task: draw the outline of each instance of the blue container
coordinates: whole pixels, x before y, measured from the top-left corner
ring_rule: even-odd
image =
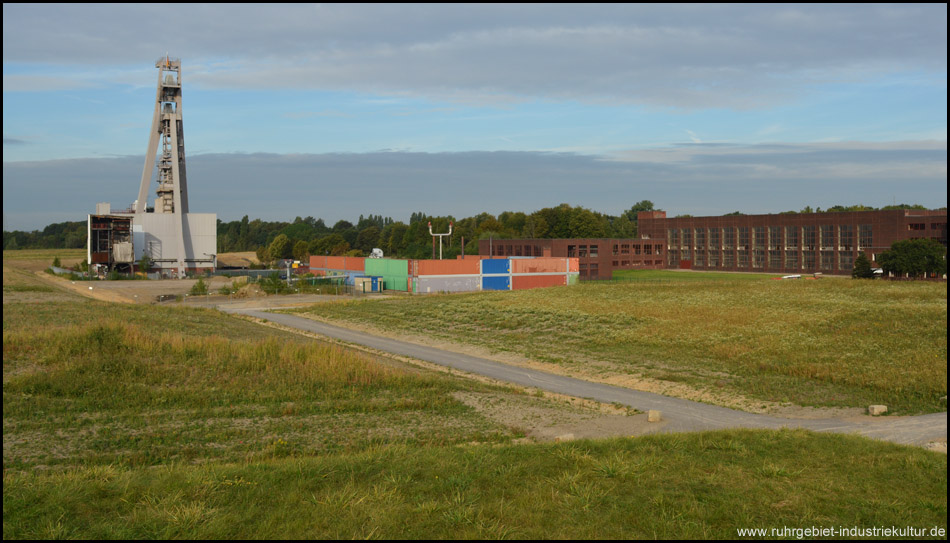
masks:
[[[481,262],[481,274],[506,274],[510,273],[510,261],[507,259],[483,259]]]
[[[510,276],[488,276],[482,278],[482,291],[495,290],[511,290],[511,280]]]

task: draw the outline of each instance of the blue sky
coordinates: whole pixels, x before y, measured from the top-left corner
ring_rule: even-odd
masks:
[[[31,229],[62,220],[81,220],[99,200],[123,206],[136,197],[157,83],[154,61],[166,52],[183,60],[183,106],[192,210],[218,213],[224,221],[249,216],[277,220],[310,215],[332,222],[372,213],[404,220],[414,211],[459,217],[510,210],[530,211],[564,202],[615,214],[646,198],[673,214],[763,213],[855,203],[878,206],[903,202],[946,207],[946,5],[688,5],[190,5],[173,8],[182,23],[172,32],[161,27],[171,16],[162,5],[4,5],[4,229]]]

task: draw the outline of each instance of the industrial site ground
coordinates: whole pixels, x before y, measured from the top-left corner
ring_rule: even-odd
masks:
[[[646,538],[736,538],[738,528],[909,526],[946,529],[946,455],[854,436],[791,430],[738,430],[632,437],[647,426],[642,413],[458,376],[394,358],[320,341],[192,305],[215,302],[208,299],[162,305],[144,302],[167,289],[190,290],[187,281],[72,282],[41,273],[56,255],[68,266],[68,254],[4,252],[4,538]],[[253,302],[276,306],[305,300],[262,296]],[[554,441],[573,432],[575,438],[618,436],[607,439]]]

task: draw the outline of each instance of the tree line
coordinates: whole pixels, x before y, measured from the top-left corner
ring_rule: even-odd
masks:
[[[616,216],[566,204],[542,209],[531,213],[508,211],[495,215],[487,213],[460,219],[450,216],[433,216],[420,212],[413,213],[407,223],[378,215],[360,216],[356,223],[342,220],[329,227],[322,219],[311,217],[296,217],[292,222],[251,220],[246,216],[239,220],[227,222],[217,221],[217,253],[255,251],[263,263],[281,258],[305,259],[310,255],[342,255],[365,256],[374,248],[381,248],[387,256],[406,258],[425,258],[431,256],[432,242],[427,225],[431,221],[434,232],[447,232],[450,221],[454,223],[452,235],[443,247],[443,254],[451,259],[461,253],[461,241],[464,236],[467,254],[478,254],[477,241],[481,239],[544,238],[634,238],[638,236],[637,212],[656,210],[652,201],[642,200]],[[4,249],[84,248],[86,244],[86,220],[51,224],[41,231],[25,232],[21,231],[3,232]],[[834,206],[823,211],[870,211],[876,208],[860,205],[850,206]],[[926,209],[919,205],[901,204],[880,209]],[[806,206],[800,213],[822,212]]]

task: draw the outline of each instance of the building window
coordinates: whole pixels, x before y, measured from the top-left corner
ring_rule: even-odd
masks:
[[[787,251],[785,255],[786,268],[795,270],[800,269],[799,255],[797,251]]]
[[[749,268],[749,251],[745,249],[740,249],[738,252],[738,268]]]
[[[590,245],[590,256],[591,258],[595,258],[599,257],[599,246],[597,245]]]
[[[568,245],[568,256],[569,258],[573,258],[577,257],[577,246],[573,245]]]
[[[681,247],[686,248],[692,247],[692,230],[687,228],[682,230],[681,234],[682,236],[682,242]]]
[[[695,234],[696,244],[697,248],[706,248],[706,228],[699,228],[695,230]]]
[[[578,256],[581,258],[587,258],[587,246],[585,245],[580,245],[578,249]]]
[[[630,245],[628,244],[622,244],[620,249],[621,253],[621,254],[626,255],[630,254]]]
[[[748,227],[738,227],[738,234],[739,238],[738,242],[738,246],[740,250],[748,250],[750,245],[750,233]],[[740,260],[740,267],[741,265],[741,258]]]
[[[641,253],[641,245],[637,244],[636,243],[633,247],[635,256],[636,255],[640,255]]]
[[[767,244],[766,227],[753,227],[753,233],[754,247],[758,249],[764,249]]]
[[[800,232],[798,227],[785,227],[785,246],[786,250],[790,250],[794,249],[796,250],[800,248]]]
[[[803,270],[817,270],[816,261],[816,252],[811,250],[807,250],[802,252],[803,262]]]
[[[805,250],[814,251],[817,247],[817,229],[814,225],[803,226],[803,242]],[[807,264],[807,258],[806,260],[806,266]]]
[[[820,225],[820,238],[821,246],[820,246],[822,250],[834,250],[834,233],[835,227],[832,225]]]
[[[911,223],[909,224],[908,225],[908,230],[915,231],[920,231],[925,230],[926,223]]]
[[[765,251],[760,249],[754,249],[753,252],[753,268],[763,268],[765,263]]]
[[[668,244],[672,247],[679,245],[679,229],[668,229]]]
[[[781,251],[777,250],[769,250],[769,268],[774,270],[778,270],[782,268],[782,258]]]
[[[821,271],[832,271],[834,268],[834,251],[821,251]]]
[[[736,245],[736,228],[723,228],[724,249],[731,250],[735,249]]]
[[[841,252],[839,255],[839,271],[849,271],[853,269],[853,264],[854,258],[853,253],[849,253]]]
[[[619,255],[619,245],[617,244],[613,244],[612,255],[615,256]]]
[[[711,250],[708,254],[708,267],[713,268],[718,267],[720,259],[720,254],[718,250]]]
[[[704,248],[696,249],[694,262],[696,266],[705,267],[705,256],[706,252]]]
[[[866,224],[864,225],[859,225],[858,229],[859,237],[859,250],[862,250],[866,248],[872,247],[873,243],[873,232],[872,225]]]
[[[717,250],[721,250],[721,230],[718,228],[709,229],[709,247]]]
[[[851,252],[854,250],[854,225],[839,225],[839,250]]]
[[[735,268],[735,253],[732,251],[723,251],[723,268]]]
[[[781,237],[782,227],[777,226],[769,227],[769,249],[774,250],[780,249],[782,246],[781,241]]]

